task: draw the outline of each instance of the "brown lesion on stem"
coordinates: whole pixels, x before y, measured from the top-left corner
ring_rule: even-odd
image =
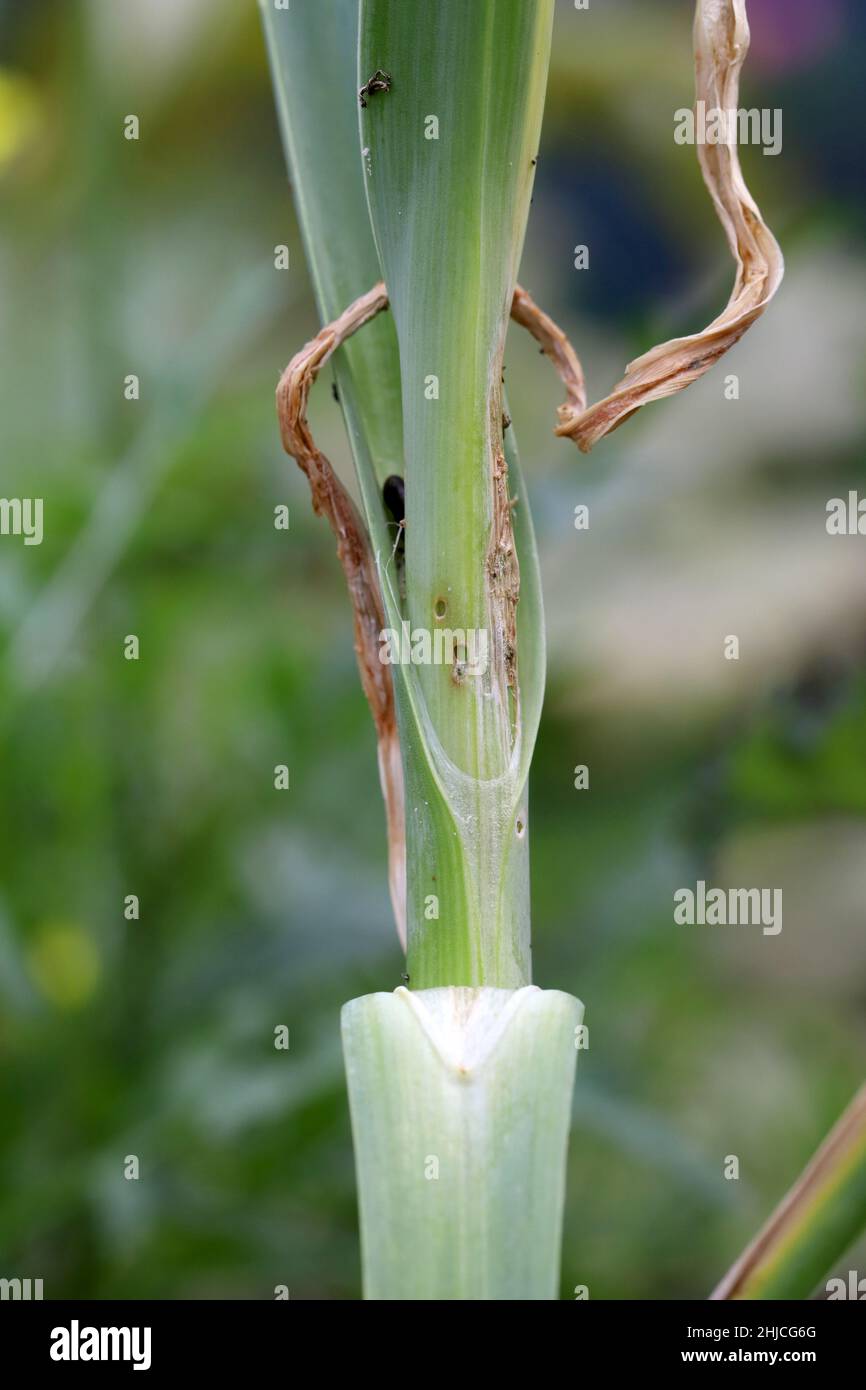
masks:
[[[406,921],[404,788],[391,668],[379,660],[379,637],[386,625],[380,588],[366,528],[352,500],[329,461],[313,441],[306,414],[309,392],[322,368],[340,344],[387,306],[385,287],[380,283],[348,307],[338,319],[325,327],[293,357],[280,379],[276,395],[282,443],[287,453],[294,457],[309,481],[314,511],[326,517],[336,539],[338,556],[346,579],[353,608],[355,648],[362,685],[371,710],[377,732],[380,779],[386,806],[389,849],[389,886],[400,938],[405,946]]]
[[[507,686],[517,700],[517,656],[516,615],[520,586],[520,573],[512,526],[512,508],[508,493],[508,470],[503,443],[501,391],[501,360],[494,364],[488,407],[489,421],[491,494],[491,527],[486,560],[492,629],[493,669],[502,672]]]

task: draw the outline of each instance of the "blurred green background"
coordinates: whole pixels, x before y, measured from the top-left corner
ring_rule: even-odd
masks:
[[[46,1297],[268,1298],[284,1283],[294,1298],[357,1299],[360,1285],[350,1133],[337,1032],[342,1001],[399,983],[402,961],[390,915],[373,730],[354,669],[349,608],[329,531],[311,513],[303,479],[279,448],[272,394],[281,367],[317,326],[284,167],[253,0],[0,0],[0,494],[45,498],[45,543],[0,540],[0,1276],[43,1277]],[[683,396],[649,408],[586,458],[551,434],[560,389],[528,338],[509,337],[509,395],[539,531],[550,637],[549,692],[532,782],[534,978],[584,998],[592,1046],[580,1056],[563,1255],[563,1297],[585,1282],[592,1298],[703,1298],[758,1226],[862,1081],[866,1048],[866,539],[827,536],[826,500],[865,486],[866,261],[860,76],[866,55],[866,11],[853,0],[750,0],[753,40],[743,104],[784,108],[784,153],[743,152],[746,177],[787,254],[788,275],[774,307],[722,366]],[[701,327],[726,301],[733,270],[691,150],[673,143],[673,110],[692,101],[690,2],[607,0],[582,13],[559,0],[547,116],[521,282],[570,331],[597,399],[650,343]],[[784,932],[675,926],[672,893],[694,882],[783,888]],[[325,452],[348,467],[341,418],[324,382],[313,415]],[[274,245],[290,244],[291,270],[274,270]],[[590,765],[591,791],[574,791],[574,766]],[[273,529],[276,504],[291,506],[290,532]],[[573,530],[574,506],[590,505],[590,531]],[[290,765],[291,790],[273,789],[276,763]],[[722,658],[726,634],[740,636],[740,662]],[[572,268],[576,244],[590,245],[590,271]],[[126,374],[140,375],[141,400],[124,400]],[[140,921],[124,920],[125,895],[140,895]],[[291,1050],[274,1051],[276,1025],[291,1028]],[[139,635],[140,661],[123,659],[126,634]],[[142,122],[139,142],[122,138],[128,113]],[[739,1155],[740,1181],[722,1177],[727,1154]],[[729,372],[740,376],[740,401],[724,399]],[[129,1154],[140,1158],[140,1180],[123,1178]]]

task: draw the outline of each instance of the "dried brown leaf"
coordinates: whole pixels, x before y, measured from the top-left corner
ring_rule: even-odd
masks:
[[[586,390],[582,368],[576,353],[562,329],[538,306],[524,289],[518,285],[515,290],[512,304],[511,317],[528,330],[539,343],[544,354],[550,359],[566,387],[568,400],[558,408],[560,422],[566,423],[586,410]]]
[[[379,660],[379,635],[386,626],[379,583],[366,529],[355,505],[330,463],[314,442],[306,415],[309,392],[322,367],[342,343],[388,304],[384,285],[380,283],[348,307],[334,322],[326,326],[296,354],[283,373],[277,389],[277,407],[283,446],[305,473],[309,481],[314,512],[326,516],[337,542],[337,553],[345,575],[354,612],[355,649],[363,688],[371,709],[377,733],[380,780],[385,801],[389,851],[389,888],[401,943],[406,944],[406,864],[403,778],[391,670]]]
[[[556,434],[573,438],[583,452],[588,452],[598,440],[615,429],[643,405],[683,390],[702,375],[741,338],[764,310],[781,283],[784,267],[782,253],[744,182],[736,142],[736,130],[727,129],[728,143],[698,144],[698,159],[737,267],[733,291],[724,312],[700,333],[672,340],[651,350],[628,365],[625,376],[611,394],[587,409],[562,409]],[[698,0],[694,28],[697,101],[705,102],[707,110],[738,110],[740,74],[750,42],[745,0]]]

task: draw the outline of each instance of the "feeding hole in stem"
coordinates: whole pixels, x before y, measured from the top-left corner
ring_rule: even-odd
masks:
[[[522,838],[524,836],[526,827],[522,814],[517,818],[515,827],[518,838]]]
[[[447,610],[447,600],[441,596],[434,601],[434,616],[436,620],[441,622],[445,617]]]

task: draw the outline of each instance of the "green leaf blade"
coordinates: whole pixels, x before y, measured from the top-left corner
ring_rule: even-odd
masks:
[[[382,277],[371,230],[360,155],[356,71],[358,0],[322,0],[277,11],[267,0],[259,0],[293,196],[321,321],[327,324]],[[402,427],[399,358],[392,316],[383,314],[369,323],[334,354],[334,369],[352,447],[367,525],[375,546],[383,555],[392,543],[380,498],[383,481],[392,473],[402,474]],[[299,345],[287,339],[287,359]]]
[[[432,721],[446,752],[459,768],[481,778],[495,777],[510,767],[515,735],[508,691],[509,635],[500,633],[500,614],[491,611],[490,548],[494,506],[490,479],[496,453],[503,453],[501,367],[506,328],[524,234],[541,123],[553,8],[551,1],[497,5],[488,0],[469,6],[459,0],[415,8],[392,0],[367,0],[362,4],[359,69],[362,85],[376,70],[388,74],[391,90],[369,94],[362,118],[366,181],[372,219],[400,343],[407,487],[408,614],[414,628],[435,631],[438,622],[463,631],[490,632],[492,677],[478,692],[458,688],[448,667],[424,667],[420,679]]]

